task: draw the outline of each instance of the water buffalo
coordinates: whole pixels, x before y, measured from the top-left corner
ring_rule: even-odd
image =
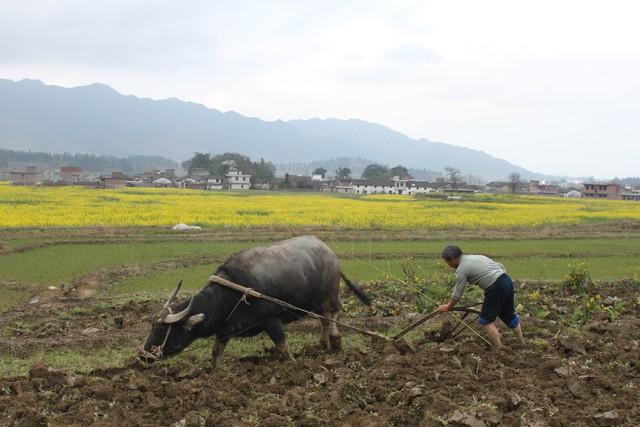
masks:
[[[140,352],[140,359],[151,361],[174,355],[182,351],[196,339],[215,336],[216,340],[212,354],[213,364],[218,364],[229,338],[253,336],[265,331],[275,344],[277,350],[291,359],[284,331],[283,325],[302,318],[303,314],[284,309],[279,305],[265,300],[248,297],[243,300],[243,294],[215,283],[209,283],[198,293],[180,304],[172,304],[179,289],[180,283],[166,302]],[[217,270],[215,274],[236,283],[310,311],[336,319],[340,308],[339,297],[339,285],[341,277],[362,302],[370,304],[368,296],[341,272],[339,260],[329,247],[315,236],[302,236],[264,246],[248,249],[231,256]],[[323,319],[320,346],[337,352],[341,347],[340,335],[335,323]]]

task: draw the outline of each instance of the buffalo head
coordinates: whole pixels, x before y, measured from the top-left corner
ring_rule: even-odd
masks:
[[[153,321],[152,329],[143,346],[139,353],[139,358],[147,362],[151,362],[178,354],[192,342],[197,338],[193,328],[204,320],[205,316],[203,313],[196,314],[192,314],[194,302],[194,297],[180,304],[172,305],[172,303],[180,289],[182,281],[180,281],[175,289],[164,305],[161,312]]]

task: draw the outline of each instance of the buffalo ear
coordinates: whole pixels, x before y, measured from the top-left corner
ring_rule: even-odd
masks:
[[[201,314],[194,315],[188,318],[184,325],[184,328],[190,331],[192,327],[202,322],[205,318],[205,317],[204,313],[199,313]]]

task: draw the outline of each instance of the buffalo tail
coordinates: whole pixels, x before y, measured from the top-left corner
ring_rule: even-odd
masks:
[[[363,304],[369,305],[371,304],[371,300],[369,296],[356,284],[352,283],[346,276],[345,274],[341,272],[341,276],[344,281],[347,285],[354,293],[360,300]]]

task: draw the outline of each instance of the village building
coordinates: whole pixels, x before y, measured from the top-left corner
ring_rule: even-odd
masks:
[[[561,194],[561,186],[554,184],[541,184],[539,180],[532,180],[528,182],[528,187],[526,192],[533,194],[544,195],[556,196]]]
[[[352,187],[351,183],[347,182],[346,183],[341,181],[336,180],[334,181],[328,181],[324,183],[320,188],[321,193],[322,192],[348,193],[352,193]]]
[[[66,184],[76,184],[81,182],[82,178],[82,170],[80,167],[72,166],[61,166],[59,170],[59,176],[61,181]]]
[[[431,193],[436,191],[435,185],[426,181],[411,180],[407,184],[407,194],[412,195]]]
[[[571,198],[581,198],[582,196],[582,195],[579,191],[575,190],[571,190],[564,194],[564,197]]]
[[[244,174],[239,170],[231,167],[225,176],[225,180],[226,188],[230,190],[249,190],[251,187],[251,175],[247,174]]]
[[[173,188],[177,187],[176,183],[172,180],[168,178],[164,177],[162,177],[155,179],[152,183],[153,187],[160,188]]]
[[[211,176],[207,178],[207,189],[210,190],[222,190],[225,188],[224,177],[219,177]]]
[[[204,190],[208,189],[208,177],[200,176],[190,176],[181,180],[179,185],[181,188],[192,189]]]
[[[491,181],[493,182],[489,182],[486,186],[487,191],[491,193],[501,193],[505,194],[511,192],[510,182],[500,181]]]
[[[351,181],[351,192],[355,194],[386,194],[409,195],[423,194],[435,191],[434,186],[426,181],[419,181],[403,177],[395,176],[387,180],[379,180],[357,179]]]
[[[486,191],[490,193],[506,194],[513,193],[513,183],[509,181],[493,181],[488,183],[485,187]],[[515,192],[519,194],[526,193],[532,193],[531,189],[534,189],[533,193],[537,193],[541,191],[540,189],[545,187],[539,184],[539,182],[532,184],[529,182],[523,181],[525,182],[517,182]],[[473,188],[478,186],[464,186],[466,187]]]
[[[640,189],[636,190],[632,190],[623,192],[621,195],[622,200],[633,201],[640,201]]]
[[[38,174],[36,166],[27,166],[24,171],[9,171],[9,179],[13,185],[35,185],[37,181]]]
[[[115,171],[108,175],[102,175],[98,177],[98,184],[100,188],[107,189],[114,189],[121,188],[127,186],[127,181],[130,179],[121,172]]]
[[[256,180],[253,185],[253,188],[259,190],[282,190],[284,183],[284,178],[267,178],[269,179]]]
[[[622,195],[621,186],[617,184],[613,183],[583,183],[583,198],[592,198],[607,199],[618,200],[622,199]]]
[[[393,194],[393,183],[389,180],[377,180],[359,179],[355,179],[351,181],[351,192],[355,194]]]

